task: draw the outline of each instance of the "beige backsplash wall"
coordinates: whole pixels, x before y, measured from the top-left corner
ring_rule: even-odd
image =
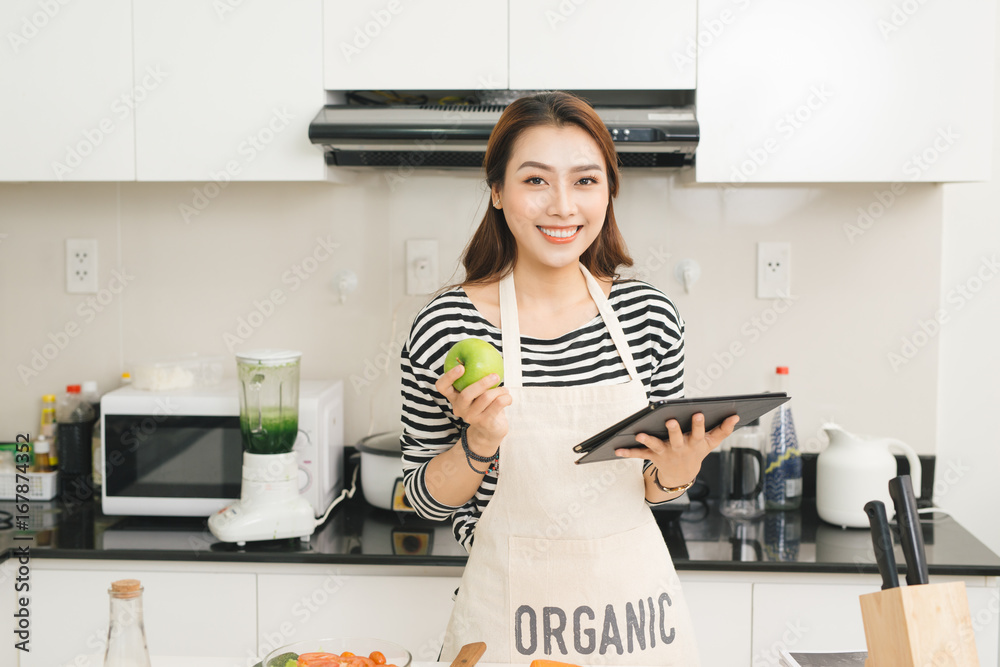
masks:
[[[186,222],[181,210],[204,184],[174,183],[0,184],[0,350],[0,420],[3,439],[37,428],[41,395],[85,379],[96,379],[103,391],[112,388],[129,361],[193,351],[229,354],[225,335],[243,336],[239,323],[257,309],[268,314],[237,349],[278,346],[303,350],[303,378],[340,377],[346,381],[347,440],[398,427],[398,348],[424,298],[404,296],[403,252],[406,238],[439,239],[442,283],[454,277],[458,256],[486,204],[485,190],[476,174],[416,174],[390,187],[380,173],[361,174],[352,184],[234,183],[219,192]],[[823,420],[833,418],[857,432],[900,437],[922,453],[935,452],[938,342],[920,334],[920,321],[932,318],[940,300],[942,198],[939,186],[910,184],[862,234],[850,237],[848,226],[857,224],[858,207],[881,209],[876,194],[889,185],[799,185],[729,189],[690,184],[690,175],[627,172],[615,210],[640,274],[672,296],[687,322],[687,378],[689,395],[751,392],[766,388],[776,364],[791,366],[795,414],[803,448],[814,451],[824,442],[816,435]],[[65,294],[64,239],[73,237],[99,239],[99,279],[105,303],[92,307],[85,296]],[[792,243],[792,300],[777,302],[755,299],[756,242],[764,240]],[[689,257],[701,265],[701,277],[689,295],[672,276],[676,262]],[[355,271],[360,287],[341,304],[333,285],[339,271]],[[902,339],[917,336],[911,360],[902,356]],[[902,363],[890,364],[888,354],[899,353]],[[278,291],[280,304],[265,304]]]

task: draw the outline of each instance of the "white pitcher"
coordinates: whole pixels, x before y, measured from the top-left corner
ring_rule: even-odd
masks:
[[[896,439],[854,435],[832,422],[822,426],[829,438],[829,446],[817,457],[816,498],[818,516],[825,521],[843,527],[866,528],[870,525],[863,505],[872,500],[882,500],[891,519],[894,507],[888,490],[888,481],[897,476],[896,460],[890,450],[900,449],[909,462],[912,485],[919,498],[921,487],[921,465],[916,452],[908,445]]]

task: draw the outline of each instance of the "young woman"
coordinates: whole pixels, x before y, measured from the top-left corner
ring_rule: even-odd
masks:
[[[674,566],[648,505],[675,499],[693,482],[706,455],[734,430],[736,416],[707,434],[699,414],[690,434],[682,434],[675,420],[667,421],[668,441],[643,434],[635,439],[645,447],[618,451],[619,461],[575,466],[574,445],[654,401],[683,394],[683,321],[666,295],[645,282],[618,280],[618,268],[632,264],[614,218],[612,203],[620,185],[616,153],[606,126],[586,102],[567,93],[545,93],[519,99],[505,109],[490,138],[484,163],[492,202],[464,254],[465,283],[436,297],[417,315],[402,355],[405,486],[408,499],[423,517],[453,520],[455,535],[470,553],[440,659],[451,660],[465,642],[486,641],[486,662],[525,663],[538,656],[584,664],[697,665],[692,627]],[[443,374],[444,355],[453,343],[471,336],[490,341],[504,356],[504,385],[491,375],[459,392],[451,384],[465,372],[461,366]]]

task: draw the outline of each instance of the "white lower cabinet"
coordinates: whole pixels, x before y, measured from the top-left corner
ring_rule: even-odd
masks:
[[[458,576],[393,576],[391,567],[380,568],[385,574],[360,575],[346,574],[334,566],[325,569],[310,565],[311,574],[258,574],[258,617],[261,657],[277,646],[303,639],[330,637],[376,637],[400,644],[412,652],[414,662],[436,662],[442,645],[444,632],[453,606],[453,594],[461,582]]]
[[[257,639],[256,625],[257,617],[256,576],[252,573],[199,571],[199,563],[168,564],[184,566],[184,571],[158,571],[157,563],[110,561],[65,561],[34,559],[31,563],[31,652],[19,654],[20,667],[102,666],[109,621],[109,588],[112,581],[125,578],[139,579],[143,587],[143,607],[145,628],[150,654],[160,656],[231,658],[235,656],[250,658],[256,655]]]
[[[867,650],[859,597],[879,590],[878,578],[872,577],[873,583],[866,583],[851,575],[782,575],[787,583],[753,583],[752,644],[752,667],[779,665],[779,650],[798,651],[834,651]],[[998,656],[1000,595],[995,578],[934,576],[932,583],[965,580],[980,665],[996,665]]]
[[[691,614],[701,664],[705,667],[722,666],[745,665],[751,649],[751,615],[753,603],[752,593],[753,585],[748,582],[725,582],[704,580],[709,574],[680,572],[684,595]],[[724,641],[720,639],[720,631],[724,632]]]
[[[108,586],[118,578],[138,578],[143,582],[146,631],[152,656],[224,658],[247,667],[274,648],[303,639],[330,637],[377,637],[398,643],[412,651],[414,662],[436,662],[463,568],[457,567],[352,566],[289,564],[116,561],[81,561],[33,559],[30,574],[31,653],[15,652],[11,640],[0,647],[0,664],[27,667],[99,667],[108,624]],[[679,573],[690,612],[703,667],[777,666],[779,650],[828,651],[864,650],[866,646],[858,596],[877,591],[880,583],[876,575],[683,571]],[[964,581],[981,665],[997,665],[1000,636],[1000,579],[993,577],[934,577],[933,582]],[[0,563],[0,616],[12,618],[17,605],[13,593],[16,562]]]

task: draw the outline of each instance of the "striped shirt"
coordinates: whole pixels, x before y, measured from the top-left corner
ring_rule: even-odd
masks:
[[[437,520],[452,520],[455,537],[467,550],[471,547],[476,523],[493,495],[497,480],[496,474],[486,473],[476,494],[466,504],[456,507],[440,503],[429,493],[425,480],[426,465],[436,456],[452,447],[458,440],[462,420],[453,415],[450,403],[433,386],[442,373],[445,354],[454,343],[471,336],[490,341],[503,355],[501,331],[483,318],[460,286],[438,295],[417,314],[401,354],[404,486],[407,498],[421,517]],[[645,282],[629,280],[614,283],[608,298],[625,334],[639,374],[651,402],[683,396],[684,360],[684,322],[671,301],[659,290]],[[524,386],[610,385],[628,381],[628,373],[599,314],[586,324],[553,340],[521,336],[522,377]]]

